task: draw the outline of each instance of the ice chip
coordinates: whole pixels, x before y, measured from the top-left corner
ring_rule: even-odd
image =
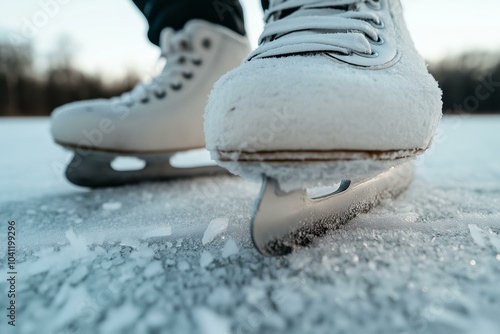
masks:
[[[115,211],[121,209],[122,205],[122,203],[118,202],[107,202],[102,204],[102,208],[107,211]]]
[[[213,255],[210,252],[206,251],[205,251],[201,254],[200,259],[200,267],[205,268],[212,263],[214,259]]]
[[[228,240],[224,246],[222,252],[222,256],[223,258],[227,258],[231,256],[232,255],[238,254],[239,250],[238,246],[234,240],[232,238]]]
[[[480,247],[484,247],[485,245],[485,241],[482,235],[482,230],[475,224],[469,224],[468,227],[471,235],[476,244]]]
[[[205,245],[213,241],[216,237],[227,229],[229,220],[226,218],[218,218],[211,221],[204,233],[202,240],[203,245]]]
[[[72,228],[70,228],[70,229],[66,231],[66,237],[68,240],[73,251],[74,251],[75,255],[84,255],[87,251],[87,245],[86,240],[84,236],[79,237],[75,234]]]

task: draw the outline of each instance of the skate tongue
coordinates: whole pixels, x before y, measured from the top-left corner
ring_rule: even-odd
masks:
[[[171,28],[166,27],[162,30],[160,34],[160,39],[159,44],[161,51],[161,55],[165,58],[170,51],[170,42],[174,35],[175,35],[175,31]]]

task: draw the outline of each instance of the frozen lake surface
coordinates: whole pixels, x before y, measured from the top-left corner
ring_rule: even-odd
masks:
[[[231,177],[200,178],[92,191],[72,186],[62,177],[64,167],[71,155],[51,142],[48,119],[0,119],[1,158],[0,162],[1,266],[0,281],[1,333],[34,333],[51,334],[74,333],[367,333],[500,333],[500,116],[446,117],[432,149],[417,161],[416,179],[408,192],[319,239],[310,247],[283,258],[264,258],[255,251],[250,241],[249,218],[260,186]],[[17,222],[17,327],[6,327],[6,236],[8,219]]]

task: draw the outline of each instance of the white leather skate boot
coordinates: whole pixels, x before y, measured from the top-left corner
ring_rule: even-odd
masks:
[[[405,25],[399,0],[290,0],[286,1],[273,1],[266,15],[266,24],[258,49],[251,53],[244,64],[222,77],[212,92],[206,109],[205,124],[207,147],[215,158],[232,170],[243,175],[275,172],[275,165],[266,170],[266,164],[258,164],[262,168],[245,170],[240,163],[236,165],[229,162],[290,162],[374,160],[391,160],[412,157],[428,148],[441,116],[441,92],[436,82],[428,72],[424,62],[415,49]]]
[[[428,149],[441,117],[441,92],[415,48],[405,25],[399,0],[273,0],[265,16],[266,24],[257,49],[248,56],[244,64],[223,76],[214,87],[206,109],[205,128],[207,147],[218,162],[232,172],[248,178],[266,177],[252,220],[252,234],[255,245],[262,253],[271,255],[288,253],[296,245],[308,244],[311,235],[321,234],[378,203],[382,197],[397,195],[411,183],[413,169],[406,162]],[[346,179],[334,193],[311,198],[304,189],[328,184]]]
[[[77,184],[91,187],[117,185],[147,180],[204,173],[214,168],[202,169],[179,170],[171,168],[169,158],[176,152],[204,147],[203,114],[208,95],[215,81],[226,72],[239,65],[250,50],[248,39],[224,27],[199,20],[192,20],[186,24],[183,30],[176,32],[169,28],[164,29],[161,35],[162,56],[166,58],[166,65],[159,75],[152,79],[150,83],[141,83],[130,92],[119,97],[71,103],[56,109],[52,115],[52,135],[57,143],[77,152],[75,158],[66,171],[66,175],[70,181]],[[142,158],[146,163],[145,169],[136,171],[118,172],[112,169],[111,162],[117,156],[132,156]]]

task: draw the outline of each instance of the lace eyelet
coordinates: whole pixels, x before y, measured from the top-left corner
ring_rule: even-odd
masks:
[[[381,45],[385,43],[385,41],[381,36],[377,36],[380,38],[377,41],[372,39],[369,37],[368,36],[368,41],[373,45]]]
[[[184,40],[183,39],[180,43],[180,45],[181,49],[186,50],[188,50],[190,48],[189,43],[188,41]]]
[[[212,43],[210,39],[208,38],[204,38],[201,43],[204,49],[210,49],[212,45]]]
[[[187,80],[188,80],[192,79],[194,75],[193,74],[192,72],[185,72],[183,73],[182,74],[183,78]]]
[[[201,66],[203,62],[202,59],[194,59],[193,61],[192,59],[192,64],[196,66]]]
[[[364,53],[353,51],[353,55],[357,55],[366,58],[376,58],[380,55],[378,53],[372,50],[372,52],[370,54]]]
[[[148,97],[146,97],[140,100],[140,102],[144,104],[150,103],[148,102],[150,101]]]
[[[186,62],[186,58],[184,56],[180,56],[182,57],[179,57],[177,62],[179,63],[177,64],[184,64]]]
[[[154,93],[156,97],[156,98],[161,99],[165,98],[166,94],[166,91],[162,91],[160,92],[156,92]]]
[[[371,23],[374,28],[381,29],[385,28],[385,24],[383,20],[379,18],[379,22],[378,23],[374,21],[371,21]]]
[[[380,10],[382,9],[382,5],[380,1],[381,0],[370,0],[366,2],[366,4],[367,6],[374,10]]]
[[[180,83],[176,84],[174,84],[170,85],[171,89],[175,91],[178,91],[182,89],[183,85]]]

